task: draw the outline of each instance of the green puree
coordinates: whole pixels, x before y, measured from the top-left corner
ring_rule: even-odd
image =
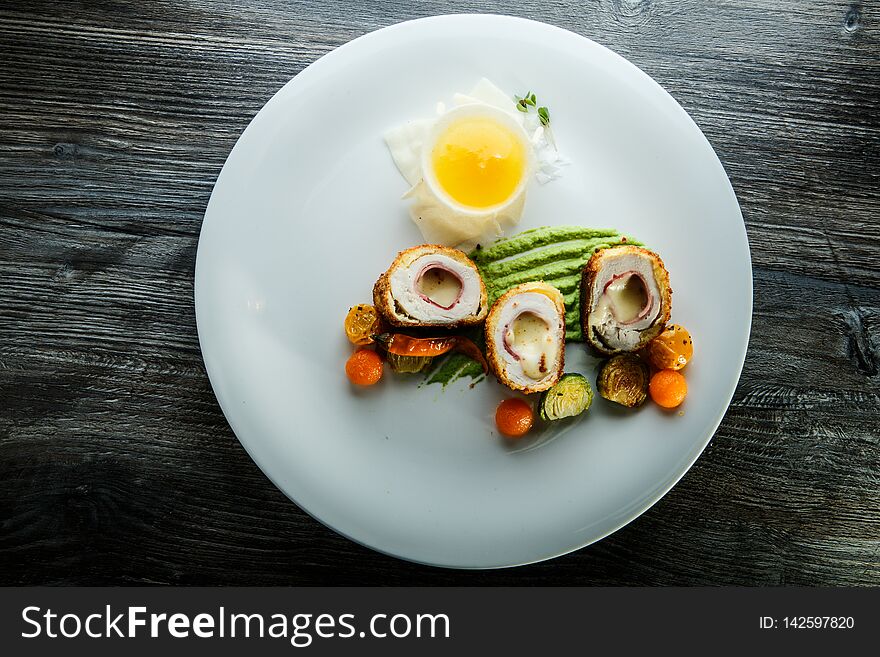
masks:
[[[555,226],[532,229],[509,238],[502,239],[485,248],[478,247],[468,255],[477,265],[486,286],[490,305],[508,290],[522,283],[533,281],[544,281],[556,287],[563,293],[566,312],[566,341],[583,341],[580,323],[580,272],[595,250],[625,244],[641,245],[641,243],[614,230],[588,228],[580,226]],[[444,386],[460,378],[478,379],[483,373],[479,364],[460,354],[452,354],[437,361],[424,380],[425,384],[439,383]]]

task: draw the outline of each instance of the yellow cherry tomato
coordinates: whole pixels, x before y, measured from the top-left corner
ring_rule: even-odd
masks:
[[[690,361],[693,355],[693,344],[689,332],[683,327],[679,325],[670,325],[647,345],[647,355],[650,362],[654,367],[661,370],[665,369],[680,370]]]
[[[350,309],[345,319],[344,326],[346,334],[350,342],[358,346],[362,346],[370,344],[374,341],[371,336],[379,332],[379,321],[377,311],[373,306],[366,304],[359,304]]]

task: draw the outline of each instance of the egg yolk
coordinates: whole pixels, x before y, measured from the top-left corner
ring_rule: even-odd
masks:
[[[470,117],[451,123],[438,138],[432,151],[432,166],[438,182],[444,191],[454,200],[462,205],[474,208],[486,208],[500,204],[508,200],[520,184],[526,169],[526,152],[521,140],[508,128],[486,117]]]

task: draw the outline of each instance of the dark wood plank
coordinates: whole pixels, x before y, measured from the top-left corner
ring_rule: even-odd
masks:
[[[5,3],[0,10],[0,558],[0,583],[361,584],[729,584],[880,585],[880,219],[880,37],[875,6],[863,3],[738,0],[550,2],[252,2],[210,1],[139,3],[109,1]],[[730,174],[746,219],[755,270],[755,311],[749,356],[732,406],[708,450],[674,490],[640,519],[598,544],[554,561],[506,571],[459,572],[427,568],[385,557],[341,538],[300,511],[269,483],[240,447],[217,406],[202,366],[192,308],[192,277],[198,233],[213,183],[239,133],[274,91],[318,56],[358,35],[400,20],[453,11],[505,12],[545,20],[593,38],[631,59],[668,89],[701,126]]]

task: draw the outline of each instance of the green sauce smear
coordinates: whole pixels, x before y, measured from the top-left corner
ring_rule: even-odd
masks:
[[[642,243],[613,229],[598,229],[579,226],[554,226],[533,229],[497,241],[487,248],[478,247],[468,255],[477,266],[487,287],[488,301],[490,306],[506,291],[522,283],[533,281],[544,281],[556,287],[563,293],[566,312],[566,341],[584,341],[580,324],[580,285],[582,269],[595,251],[624,244],[641,246]],[[451,354],[437,360],[425,377],[423,385],[439,383],[444,387],[456,380],[464,378],[474,379],[472,386],[484,377],[482,369],[478,363],[460,354]],[[477,343],[482,346],[484,342],[481,335]]]

